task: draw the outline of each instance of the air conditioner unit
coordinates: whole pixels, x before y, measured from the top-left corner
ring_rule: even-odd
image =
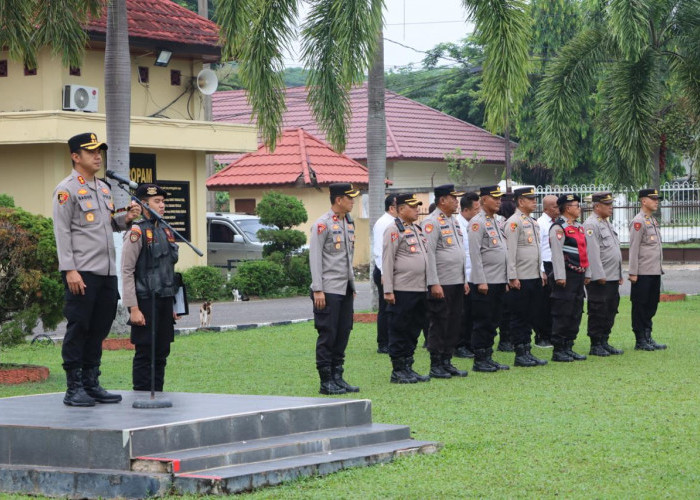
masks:
[[[63,110],[90,112],[98,112],[98,89],[81,85],[65,85],[63,89]]]

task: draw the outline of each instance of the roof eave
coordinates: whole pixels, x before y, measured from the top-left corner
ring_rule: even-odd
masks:
[[[217,45],[190,43],[185,43],[142,37],[136,37],[129,35],[129,45],[130,49],[145,49],[149,50],[164,49],[172,51],[175,56],[200,58],[207,62],[218,62],[221,57],[221,47]],[[106,33],[101,31],[93,30],[88,30],[89,41],[106,43]]]

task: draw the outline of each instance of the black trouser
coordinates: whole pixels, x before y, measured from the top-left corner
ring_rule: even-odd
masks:
[[[384,298],[383,287],[381,280],[381,271],[375,266],[373,273],[373,280],[377,288],[378,298],[377,330],[377,343],[379,347],[388,346],[389,339],[388,328],[388,316],[386,312],[387,303]]]
[[[604,284],[600,284],[595,281],[591,281],[586,287],[588,306],[588,334],[592,344],[598,344],[608,339],[614,324],[620,300],[618,281],[609,281]]]
[[[541,278],[520,280],[520,289],[511,288],[507,295],[509,297],[510,313],[510,333],[513,344],[517,345],[526,344],[530,344],[531,338],[531,332],[535,325],[541,308],[542,288],[542,282]]]
[[[509,293],[506,293],[503,297],[498,325],[499,343],[512,342],[510,326],[511,324],[511,297]]]
[[[544,262],[544,267],[547,278],[547,280],[542,290],[542,297],[536,323],[534,326],[537,337],[542,340],[547,341],[551,341],[552,324],[551,301],[551,295],[555,282],[553,274],[553,267],[551,262]]]
[[[462,324],[461,332],[457,347],[465,347],[471,351],[472,347],[471,340],[473,326],[472,309],[472,297],[476,290],[470,286],[470,293],[466,295],[463,295],[463,304],[462,319],[461,326]]]
[[[326,307],[320,310],[313,306],[314,320],[314,325],[318,333],[316,345],[316,364],[318,369],[344,363],[345,352],[353,325],[353,310],[354,294],[349,284],[345,295],[325,293]],[[313,291],[311,297],[313,303]]]
[[[146,326],[131,325],[131,341],[135,346],[135,353],[132,364],[132,378],[133,390],[142,391],[151,391],[151,367],[152,313],[151,309],[152,303],[151,299],[145,299],[137,298],[138,306],[146,321]],[[155,380],[154,391],[163,391],[165,369],[170,351],[170,346],[174,339],[173,297],[160,297],[156,299],[155,344],[155,357],[154,361],[155,373]]]
[[[473,320],[472,341],[472,345],[473,349],[485,349],[492,348],[500,316],[503,298],[504,298],[506,284],[488,284],[488,294],[480,294],[476,284],[470,284],[472,299],[472,316]]]
[[[430,322],[427,348],[430,353],[447,357],[452,356],[459,340],[462,319],[464,284],[442,285],[444,299],[437,299],[428,294],[427,305]]]
[[[402,291],[394,291],[395,304],[388,304],[387,309],[389,324],[389,355],[393,359],[413,356],[416,346],[426,315],[427,309],[426,292]]]
[[[566,285],[563,287],[554,284],[551,299],[552,321],[552,344],[556,347],[563,347],[569,342],[573,342],[577,336],[583,311],[584,293],[584,281],[585,277],[583,273],[579,273],[566,269]]]
[[[67,325],[62,347],[63,369],[69,370],[82,368],[86,369],[100,367],[102,352],[102,342],[109,333],[116,314],[117,303],[119,299],[117,276],[101,276],[88,272],[79,272],[86,286],[84,295],[75,295],[70,292],[65,279],[66,273],[62,272],[65,289],[65,295],[64,314],[67,320]]]
[[[637,275],[637,282],[631,285],[631,293],[630,297],[632,304],[632,328],[635,333],[642,333],[647,330],[651,331],[653,328],[653,324],[652,320],[656,313],[659,301],[661,279],[661,275]]]

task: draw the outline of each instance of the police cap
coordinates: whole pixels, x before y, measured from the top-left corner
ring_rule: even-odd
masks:
[[[658,190],[654,189],[641,189],[638,195],[639,199],[646,197],[657,200],[663,200],[663,196],[659,196]]]
[[[480,196],[490,196],[496,198],[503,196],[503,192],[501,190],[499,185],[495,185],[491,186],[485,186],[480,188]]]
[[[167,199],[167,192],[160,187],[155,184],[140,184],[136,190],[135,195],[138,199],[142,199],[154,196],[162,196]]]
[[[464,192],[456,191],[453,184],[446,184],[444,185],[438,186],[434,188],[434,193],[436,200],[443,196],[453,195],[454,196],[460,196],[464,195]]]
[[[592,202],[597,203],[612,204],[614,200],[611,192],[607,191],[603,192],[592,193]]]
[[[561,207],[561,206],[571,202],[575,201],[580,203],[581,200],[579,196],[575,194],[567,193],[568,194],[563,194],[557,198],[557,205]]]
[[[330,193],[332,197],[341,196],[347,196],[353,198],[359,195],[360,191],[354,188],[351,183],[333,183],[329,185]]]
[[[410,193],[411,194],[399,194],[396,199],[397,207],[401,205],[405,204],[411,207],[414,207],[422,205],[422,202],[416,198],[414,194]]]
[[[515,198],[516,199],[520,197],[529,198],[533,199],[536,198],[534,187],[524,187],[522,188],[518,188],[514,190],[514,194]]]
[[[92,151],[97,149],[106,150],[108,149],[107,143],[99,142],[95,134],[89,132],[76,135],[72,137],[68,140],[68,145],[71,153],[77,152],[81,149]]]

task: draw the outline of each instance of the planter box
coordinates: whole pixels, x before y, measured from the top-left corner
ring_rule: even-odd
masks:
[[[103,340],[102,347],[103,350],[134,350],[134,346],[131,342],[129,337],[122,337],[120,338],[107,338]]]
[[[7,364],[2,364],[0,367],[0,384],[19,384],[31,382],[42,382],[48,379],[49,373],[48,367],[33,365]]]
[[[685,301],[686,299],[686,294],[682,293],[673,293],[671,294],[667,293],[663,293],[661,294],[660,295],[660,302],[668,302]]]
[[[353,321],[357,323],[375,323],[377,320],[377,313],[371,312],[373,313],[354,313],[353,317]]]

